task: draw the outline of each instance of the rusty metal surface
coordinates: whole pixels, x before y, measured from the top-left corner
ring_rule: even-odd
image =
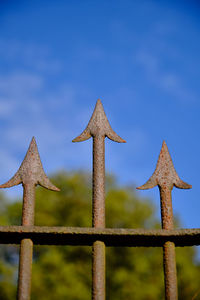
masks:
[[[20,244],[20,252],[19,265],[18,282],[17,295],[17,299],[22,300],[28,300],[30,299],[31,291],[31,281],[32,265],[33,245],[33,243],[31,239],[23,239]]]
[[[93,136],[93,196],[92,223],[93,227],[98,228],[105,228],[105,136],[112,140],[120,143],[125,141],[115,133],[111,127],[104,111],[104,109],[100,99],[98,99],[93,113],[91,118],[86,128],[81,135],[74,139],[73,142],[77,142],[84,141]],[[93,245],[93,249],[92,270],[93,281],[92,292],[92,299],[97,300],[105,300],[105,244],[99,241],[95,241]]]
[[[167,241],[163,246],[163,263],[165,278],[164,277],[165,283],[165,299],[170,300],[174,300],[178,299],[178,290],[177,281],[176,264],[175,249],[175,245],[173,242]]]
[[[121,143],[126,142],[114,132],[110,125],[103,108],[101,101],[97,100],[95,108],[91,118],[86,128],[81,135],[74,139],[73,142],[85,141],[91,137],[93,138],[93,167],[92,228],[68,227],[48,227],[34,226],[35,194],[35,187],[39,185],[54,191],[60,191],[50,181],[44,172],[38,151],[35,139],[33,137],[26,155],[18,171],[9,181],[4,184],[0,185],[0,188],[12,187],[21,183],[23,187],[23,197],[22,226],[0,226],[0,244],[20,244],[20,252],[17,300],[29,300],[31,292],[31,281],[32,263],[33,245],[75,245],[92,246],[92,300],[105,300],[105,246],[134,247],[163,247],[163,260],[165,284],[165,299],[170,300],[178,300],[175,251],[175,247],[200,245],[200,228],[194,229],[174,229],[173,222],[173,214],[171,192],[174,186],[183,189],[188,189],[192,187],[180,179],[175,170],[166,144],[164,141],[160,153],[155,171],[148,181],[137,189],[147,189],[159,186],[161,209],[162,229],[158,230],[105,228],[105,137],[117,142]]]
[[[29,146],[29,148],[23,161],[19,169],[13,177],[7,182],[1,185],[0,184],[0,188],[8,188],[22,183],[22,185],[31,184],[29,185],[33,186],[39,185],[47,189],[55,191],[59,191],[59,189],[52,184],[49,179],[45,173],[43,169],[36,142],[34,137],[33,137]]]
[[[20,244],[21,240],[26,239],[31,239],[35,245],[76,245],[91,246],[97,240],[104,242],[106,246],[123,246],[136,247],[140,246],[149,247],[162,247],[166,241],[171,241],[178,247],[200,245],[200,228],[192,229],[161,230],[163,229],[156,230],[138,229],[95,228],[67,227],[56,227],[34,226],[0,226],[0,244]]]
[[[158,185],[160,193],[161,213],[162,224],[162,228],[166,230],[173,230],[173,216],[172,203],[171,192],[174,186],[178,188],[184,189],[188,189],[192,187],[192,186],[186,183],[181,180],[176,172],[170,155],[167,146],[165,142],[163,142],[156,168],[153,174],[147,182],[137,189],[147,189],[152,188]],[[167,241],[163,246],[163,264],[164,268],[165,288],[165,299],[170,300],[174,300],[178,299],[177,282],[176,266],[175,253],[175,245],[172,241]]]
[[[33,226],[34,224],[35,193],[35,189],[36,185],[40,185],[46,188],[51,190],[58,191],[59,189],[54,186],[50,181],[44,172],[38,151],[36,143],[35,138],[33,137],[28,150],[24,159],[18,171],[7,183],[0,185],[0,188],[6,188],[14,186],[22,183],[23,187],[23,200],[22,221],[22,225],[27,226]],[[32,256],[33,248],[33,243],[31,239],[22,239],[20,246],[19,271],[18,282],[18,287],[17,300],[30,300],[31,282]]]
[[[105,243],[101,241],[98,240],[93,243],[92,250],[92,299],[97,300],[101,300],[105,299],[106,295],[105,286],[105,271],[106,265],[105,260],[106,262],[105,253]]]

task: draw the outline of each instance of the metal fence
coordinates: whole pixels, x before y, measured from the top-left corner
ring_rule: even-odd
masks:
[[[158,230],[132,229],[115,229],[105,228],[105,136],[116,142],[122,143],[126,142],[113,131],[106,117],[101,101],[98,100],[92,116],[86,128],[81,135],[74,139],[73,142],[85,141],[91,137],[93,138],[93,189],[92,204],[93,202],[92,228],[66,227],[48,227],[34,226],[34,218],[35,186],[40,185],[55,192],[60,190],[52,184],[44,172],[41,162],[36,143],[33,137],[26,155],[17,173],[6,183],[1,185],[0,188],[7,188],[15,185],[22,184],[23,188],[23,199],[22,226],[0,226],[0,244],[20,244],[20,252],[17,299],[20,300],[26,300],[30,299],[31,289],[31,277],[33,245],[85,245],[92,246],[92,300],[104,300],[106,296],[105,293],[105,250],[106,246],[135,247],[163,247],[163,260],[165,284],[165,299],[171,300],[178,299],[175,251],[175,246],[191,246],[200,244],[200,229],[186,229],[174,230],[173,223],[173,217],[171,193],[173,186],[183,189],[188,189],[192,187],[180,179],[176,172],[171,159],[166,143],[163,143],[155,171],[149,180],[142,186],[137,189],[148,189],[158,185],[160,194],[162,229]]]

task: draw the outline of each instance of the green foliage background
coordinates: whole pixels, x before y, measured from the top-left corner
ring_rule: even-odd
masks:
[[[34,250],[32,284],[32,299],[49,300],[61,299],[82,300],[91,299],[91,248],[75,246],[36,246]],[[162,248],[133,248],[111,247],[106,249],[106,281],[107,299],[134,299],[149,300],[164,299],[164,292],[162,264]],[[77,173],[69,174],[62,172],[52,177],[52,182],[62,190],[58,193],[52,192],[37,187],[35,224],[46,226],[73,226],[90,227],[92,211],[91,202],[91,179],[86,173]],[[149,199],[139,198],[131,188],[118,186],[114,177],[108,176],[106,187],[106,227],[137,228],[160,228],[160,223],[155,217],[155,208]],[[200,268],[196,261],[195,247],[176,248],[179,294],[179,299],[200,299],[200,290],[199,286]],[[0,246],[0,300],[7,300],[15,299],[16,291],[18,258],[18,246]],[[21,219],[21,201],[12,202],[1,193],[0,198],[0,225],[20,225]]]

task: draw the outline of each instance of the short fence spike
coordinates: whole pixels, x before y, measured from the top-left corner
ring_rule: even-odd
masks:
[[[5,188],[14,186],[22,183],[24,192],[23,195],[23,204],[22,221],[22,225],[27,226],[34,226],[34,218],[35,196],[35,189],[36,185],[40,185],[48,189],[55,191],[59,191],[59,189],[52,184],[44,172],[38,151],[36,142],[34,137],[33,137],[28,150],[24,159],[18,171],[7,183],[0,185],[0,188]],[[17,300],[30,300],[31,282],[32,256],[33,246],[32,240],[28,239],[24,239],[21,241],[20,248],[19,273],[18,280],[18,291]]]
[[[125,141],[115,133],[111,127],[104,111],[103,106],[100,100],[98,99],[93,113],[91,118],[86,128],[81,135],[74,139],[73,142],[77,142],[84,141],[93,136],[93,227],[100,228],[105,228],[105,136],[112,140],[120,143],[124,143]],[[105,244],[100,241],[96,241],[93,245],[93,273],[92,300],[105,300]]]
[[[192,188],[192,186],[182,181],[179,177],[175,169],[167,146],[165,141],[163,141],[162,147],[160,153],[156,167],[156,168],[153,174],[147,182],[143,185],[137,188],[138,189],[149,189],[154,187],[158,185],[160,186],[164,186],[166,185],[172,188],[174,186],[181,189],[188,189]]]
[[[43,169],[42,165],[38,151],[37,145],[34,137],[33,137],[29,146],[29,148],[23,161],[20,167],[14,176],[7,182],[1,185],[0,184],[0,188],[6,188],[11,187],[17,185],[21,183],[24,185],[24,184],[31,183],[36,186],[36,185],[40,185],[45,188],[48,189],[55,191],[59,191],[59,189],[52,184],[49,179],[46,175]]]
[[[164,140],[161,149],[156,168],[153,174],[147,182],[143,185],[136,189],[149,189],[154,187],[158,185],[160,192],[161,212],[162,224],[162,228],[168,230],[173,229],[173,214],[172,205],[171,192],[174,185],[178,188],[185,189],[190,189],[192,186],[186,183],[181,180],[176,172],[170,155],[166,144]],[[165,300],[174,300],[178,299],[177,286],[176,264],[175,255],[175,246],[173,242],[165,242],[163,246],[163,258],[165,281]]]

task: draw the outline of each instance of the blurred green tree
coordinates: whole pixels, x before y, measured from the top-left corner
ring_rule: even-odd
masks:
[[[67,246],[34,246],[32,285],[32,299],[51,300],[59,299],[84,300],[91,298],[91,247]],[[162,264],[162,248],[133,248],[111,247],[106,249],[107,268],[106,277],[107,299],[130,299],[153,300],[164,299],[164,290]],[[69,174],[61,172],[52,177],[52,182],[62,190],[58,193],[53,193],[41,188],[37,188],[36,199],[36,207],[35,224],[45,226],[73,226],[90,227],[92,211],[91,202],[91,179],[86,173],[77,173]],[[149,199],[139,198],[131,187],[120,187],[113,176],[107,176],[106,187],[106,227],[137,228],[160,228],[159,223],[155,216],[155,207]],[[196,253],[194,247],[176,248],[179,291],[179,299],[200,299],[199,282],[200,268],[196,261]],[[0,300],[15,300],[17,277],[18,253],[18,246],[0,246]],[[21,221],[21,201],[12,202],[0,193],[0,225],[19,225]]]

